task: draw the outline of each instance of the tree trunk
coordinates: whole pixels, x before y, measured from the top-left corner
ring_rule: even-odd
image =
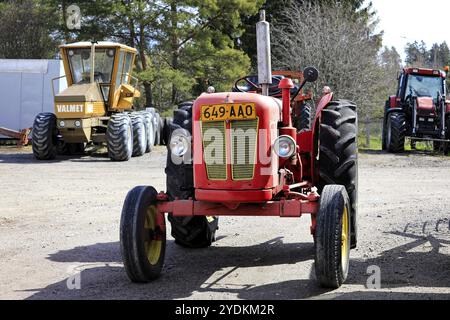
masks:
[[[171,40],[172,68],[177,71],[179,67],[179,42],[177,28],[178,25],[177,6],[175,1],[171,3]],[[177,99],[177,89],[175,85],[176,84],[172,84],[172,93],[171,100],[172,104],[175,104]]]
[[[145,32],[144,28],[141,24],[140,26],[139,35],[139,54],[142,66],[142,70],[144,71],[148,69],[148,66],[146,57]],[[152,99],[152,90],[151,83],[148,81],[143,81],[144,91],[145,89],[145,95],[146,99],[145,104],[146,107],[152,107],[153,102]]]

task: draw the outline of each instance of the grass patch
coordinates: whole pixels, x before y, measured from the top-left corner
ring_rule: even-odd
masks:
[[[359,147],[360,150],[364,150],[369,151],[367,150],[376,151],[381,151],[382,149],[382,144],[381,137],[375,136],[371,136],[369,145],[366,144],[366,137],[362,135],[360,135],[358,139]],[[433,143],[431,142],[417,142],[416,145],[416,150],[421,151],[433,151]],[[405,146],[405,150],[408,151],[412,151],[411,146],[410,139],[406,139]]]

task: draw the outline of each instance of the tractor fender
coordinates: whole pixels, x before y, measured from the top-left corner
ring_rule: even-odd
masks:
[[[318,128],[318,124],[320,120],[322,112],[326,107],[332,100],[334,95],[334,93],[329,93],[325,95],[324,95],[319,102],[318,106],[317,107],[316,113],[313,125],[313,137],[317,136],[316,135],[316,131]]]
[[[384,121],[386,121],[387,117],[392,113],[395,112],[399,112],[403,113],[405,111],[401,108],[389,108],[391,109],[387,109],[385,113],[385,117]]]
[[[326,108],[333,98],[334,94],[332,91],[331,93],[325,94],[321,99],[318,104],[313,124],[312,131],[312,157],[313,161],[311,167],[311,176],[315,185],[318,180],[317,177],[317,169],[315,164],[315,160],[317,158],[318,136],[317,136],[321,120],[322,111]]]

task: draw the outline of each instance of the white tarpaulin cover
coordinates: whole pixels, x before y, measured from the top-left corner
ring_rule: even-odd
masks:
[[[0,73],[35,73],[46,74],[48,70],[48,66],[49,62],[48,60],[36,60],[28,59],[30,60],[20,59],[0,59]]]
[[[19,130],[32,127],[36,115],[41,112],[53,112],[54,106],[52,88],[52,79],[62,76],[64,73],[63,63],[59,60],[28,60],[0,59],[0,127],[4,127],[15,130]],[[65,77],[54,82],[55,92],[59,92],[65,89],[67,86]]]

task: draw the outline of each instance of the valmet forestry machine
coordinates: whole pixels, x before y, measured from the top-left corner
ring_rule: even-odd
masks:
[[[42,113],[36,116],[32,132],[33,153],[38,160],[50,160],[55,158],[57,153],[70,154],[83,152],[87,143],[107,143],[109,157],[115,161],[127,161],[133,156],[140,156],[149,151],[155,142],[154,123],[151,112],[132,112],[134,98],[139,97],[138,80],[132,76],[132,70],[136,53],[136,49],[120,44],[109,42],[92,43],[88,42],[80,42],[61,46],[60,52],[64,65],[66,77],[68,88],[60,93],[54,94],[55,108],[55,113]]]
[[[315,270],[319,284],[324,287],[337,288],[346,280],[348,274],[350,249],[356,247],[357,179],[357,116],[355,103],[344,100],[333,100],[333,93],[325,94],[320,100],[311,130],[297,130],[293,125],[292,107],[295,102],[295,96],[307,82],[317,81],[318,71],[311,67],[305,69],[303,82],[296,87],[289,77],[273,78],[271,69],[269,27],[262,12],[261,20],[257,25],[258,55],[258,83],[256,93],[242,92],[244,86],[235,86],[234,92],[204,93],[192,103],[183,104],[174,112],[166,167],[167,191],[158,193],[152,186],[139,186],[129,191],[123,207],[120,228],[121,251],[126,271],[132,282],[149,282],[158,277],[163,267],[166,244],[166,214],[172,227],[172,235],[178,245],[190,248],[209,247],[215,239],[219,216],[242,216],[298,218],[304,215],[311,215],[311,230],[315,243]],[[281,99],[273,97],[281,90]]]
[[[382,140],[383,150],[393,153],[403,152],[405,149],[405,137],[411,138],[411,145],[414,150],[417,141],[432,141],[435,151],[442,151],[447,154],[450,150],[450,105],[446,100],[446,71],[418,68],[407,68],[402,71],[398,81],[398,87],[396,95],[390,96],[386,103],[384,113]]]

